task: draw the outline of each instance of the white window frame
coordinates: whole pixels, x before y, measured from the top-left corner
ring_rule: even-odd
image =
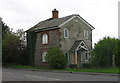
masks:
[[[86,62],[89,60],[89,52],[85,52],[85,60]],[[88,56],[86,57],[86,56]],[[87,55],[86,55],[87,54]]]
[[[45,59],[47,52],[43,52],[42,55],[42,62],[46,62],[46,59]]]
[[[88,60],[88,54],[89,53],[85,52],[85,60]]]
[[[69,36],[69,31],[66,27],[64,30],[64,38],[68,38]],[[65,35],[67,34],[67,36]],[[66,32],[67,30],[67,33]]]
[[[42,44],[47,44],[48,42],[48,35],[47,34],[43,34],[42,39]]]
[[[88,30],[84,30],[84,39],[88,39]]]

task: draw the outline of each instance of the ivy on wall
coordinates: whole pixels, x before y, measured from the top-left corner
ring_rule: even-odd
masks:
[[[29,66],[30,65],[34,66],[34,59],[35,51],[36,41],[37,35],[34,31],[33,29],[37,27],[35,26],[33,27],[27,31],[27,48],[29,59],[28,57],[29,61],[28,59]]]

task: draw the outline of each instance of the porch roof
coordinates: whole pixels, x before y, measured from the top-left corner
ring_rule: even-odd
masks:
[[[87,46],[86,48],[88,49],[88,47],[87,44],[83,41],[85,40],[79,40],[75,41],[75,42],[69,51],[75,51],[82,41],[83,42],[84,42],[86,46]],[[83,49],[82,47],[81,49]],[[85,49],[84,48],[84,50],[85,50]]]

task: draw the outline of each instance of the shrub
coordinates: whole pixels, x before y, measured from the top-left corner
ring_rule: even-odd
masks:
[[[113,66],[114,68],[113,59],[113,55],[115,55],[115,58],[119,58],[117,57],[118,55],[118,47],[119,49],[118,44],[118,40],[114,38],[106,37],[105,37],[96,44],[95,45],[95,46],[92,53],[92,58],[91,62],[93,66],[100,67],[112,67]],[[116,60],[115,62],[117,63],[119,61]]]
[[[50,66],[57,69],[61,69],[65,67],[67,63],[66,57],[64,55],[62,51],[57,48],[50,48],[48,51],[47,55],[46,56],[46,60],[49,66]]]

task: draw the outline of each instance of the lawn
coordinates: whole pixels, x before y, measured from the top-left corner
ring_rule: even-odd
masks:
[[[117,70],[120,70],[120,67],[119,69],[117,68],[88,68],[74,69],[55,69],[51,68],[39,67],[34,67],[26,65],[6,65],[8,66],[3,66],[9,68],[14,68],[27,69],[34,69],[47,70],[51,70],[62,71],[66,71],[79,72],[91,72],[104,73],[113,73],[117,74],[119,72],[120,74],[120,71]]]
[[[116,73],[117,74],[119,69],[117,68],[82,68],[80,69],[61,69],[61,71],[68,71],[81,72],[91,72],[104,73]]]

